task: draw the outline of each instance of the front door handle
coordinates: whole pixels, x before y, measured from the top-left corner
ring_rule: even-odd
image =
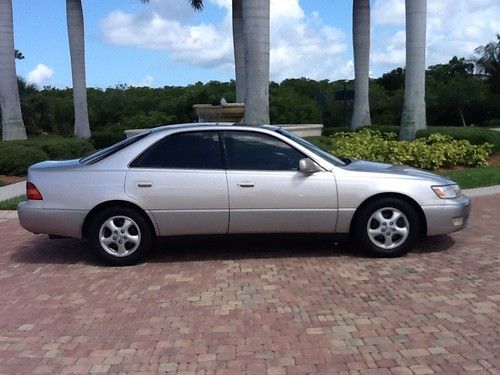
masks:
[[[241,182],[236,184],[238,185],[238,186],[242,188],[252,188],[256,185],[252,182]]]
[[[148,181],[138,181],[137,184],[138,187],[141,188],[147,188],[152,186],[152,183]]]

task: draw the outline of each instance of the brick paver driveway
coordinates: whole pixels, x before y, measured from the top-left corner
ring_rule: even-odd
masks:
[[[50,241],[44,236],[34,236],[21,229],[15,219],[0,224],[0,373],[19,374],[42,373],[184,373],[231,374],[360,373],[365,374],[498,373],[500,352],[500,254],[500,195],[473,199],[472,225],[460,233],[428,239],[407,257],[398,259],[369,259],[353,252],[349,243],[332,246],[331,240],[305,239],[186,240],[161,242],[145,264],[127,268],[103,268],[81,241],[69,240]]]

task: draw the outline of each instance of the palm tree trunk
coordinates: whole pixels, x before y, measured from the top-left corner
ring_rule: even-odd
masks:
[[[404,105],[401,124],[400,135],[401,139],[408,140],[413,140],[418,130],[426,128],[425,84],[425,63],[426,41],[426,24],[427,0],[405,0],[406,14],[406,65],[405,86]]]
[[[354,100],[353,115],[350,128],[355,129],[362,126],[371,125],[369,101],[369,66],[370,44],[370,0],[353,0],[353,48],[354,52],[355,88],[355,95]]]
[[[243,17],[242,0],[232,0],[232,18],[233,38],[235,69],[236,91],[236,102],[241,103],[245,102],[246,83],[245,78],[245,43],[243,29],[244,26],[243,21]]]
[[[91,134],[90,130],[87,105],[87,93],[86,88],[85,65],[84,25],[83,20],[83,14],[81,0],[66,0],[67,20],[68,32],[71,60],[73,89],[74,109],[75,115],[74,134],[80,138],[89,138]]]
[[[15,59],[13,29],[13,23],[12,4],[11,0],[0,0],[0,108],[2,116],[2,140],[10,140],[27,139],[26,132],[22,116],[17,79],[15,64]]]
[[[245,47],[245,65],[246,83],[245,112],[243,123],[256,126],[269,123],[269,63],[270,41],[270,0],[242,0],[243,8]]]

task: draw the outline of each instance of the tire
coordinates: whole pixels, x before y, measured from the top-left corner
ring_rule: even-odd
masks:
[[[151,248],[153,244],[154,234],[150,224],[143,214],[131,208],[118,206],[104,209],[96,214],[91,221],[89,227],[89,237],[92,245],[101,259],[109,265],[118,266],[124,266],[136,264],[144,258]]]
[[[419,237],[420,229],[420,219],[415,209],[410,204],[403,200],[396,198],[381,198],[368,203],[362,207],[354,224],[352,232],[354,239],[360,247],[371,255],[377,257],[396,257],[405,255],[415,244]]]

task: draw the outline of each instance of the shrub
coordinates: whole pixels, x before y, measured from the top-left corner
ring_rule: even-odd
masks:
[[[422,138],[427,137],[432,134],[437,133],[447,135],[457,140],[466,140],[475,145],[480,145],[485,143],[489,143],[493,145],[493,153],[500,153],[500,132],[491,130],[489,129],[473,127],[439,127],[431,126],[426,129],[417,132],[417,137]]]
[[[345,132],[349,131],[349,128],[345,127],[323,127],[322,131],[322,135],[325,136],[330,136],[335,134],[339,132]]]
[[[90,141],[70,137],[66,138],[60,137],[41,137],[39,138],[34,138],[24,141],[6,141],[0,142],[0,174],[13,175],[25,175],[29,166],[33,164],[41,161],[50,159],[55,160],[78,158],[86,155],[93,151],[94,149]]]
[[[48,155],[44,151],[37,147],[34,147],[25,141],[11,141],[7,142],[1,142],[0,149],[0,173],[8,175],[25,175],[28,167],[37,162],[49,159]]]
[[[92,144],[89,140],[85,140],[74,138],[59,138],[35,139],[27,141],[35,147],[39,147],[47,154],[50,159],[58,160],[78,158],[86,155],[95,150]]]
[[[107,131],[94,132],[91,137],[91,141],[96,149],[100,149],[105,148],[114,144],[126,138],[126,136],[123,130],[114,132],[106,130]]]
[[[384,134],[378,131],[365,128],[357,132],[340,132],[330,137],[331,144],[330,151],[337,156],[385,162],[401,165],[408,165],[419,168],[433,170],[443,167],[449,167],[458,165],[471,166],[487,166],[487,159],[491,152],[492,144],[473,145],[465,140],[456,140],[446,135],[440,134],[432,134],[425,138],[420,138],[412,142],[398,141],[396,133],[389,132]]]
[[[484,127],[495,128],[500,128],[500,118],[494,118],[496,119],[491,119],[487,121],[485,121],[483,125]]]

